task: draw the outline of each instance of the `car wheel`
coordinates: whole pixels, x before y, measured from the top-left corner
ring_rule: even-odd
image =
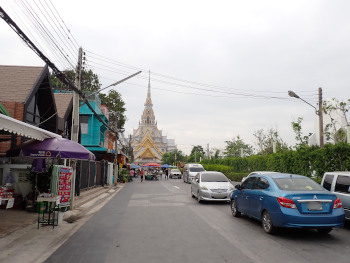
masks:
[[[241,214],[241,212],[237,210],[236,204],[235,200],[232,200],[231,203],[231,211],[233,216],[235,217],[239,217]]]
[[[275,231],[275,226],[274,228],[273,224],[270,214],[266,211],[264,211],[262,217],[262,226],[265,232],[269,234],[273,234]]]
[[[332,230],[332,228],[319,228],[321,229],[317,229],[318,233],[324,235],[325,235],[329,234]]]
[[[197,199],[198,203],[201,203],[200,195],[199,194],[199,190],[197,193]]]

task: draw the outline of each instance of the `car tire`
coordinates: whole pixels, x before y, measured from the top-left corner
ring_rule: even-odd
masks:
[[[330,233],[332,230],[332,228],[319,228],[321,229],[317,229],[318,233],[322,235],[326,235]]]
[[[231,212],[234,217],[239,217],[241,216],[241,212],[237,210],[236,204],[235,200],[232,200],[231,203]]]
[[[275,231],[275,226],[274,228],[273,224],[270,214],[269,215],[268,211],[264,211],[262,215],[262,226],[264,231],[269,234],[273,234]]]

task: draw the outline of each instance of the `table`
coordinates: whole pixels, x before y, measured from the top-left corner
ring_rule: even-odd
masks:
[[[54,226],[58,219],[59,207],[61,196],[49,197],[39,197],[41,196],[37,197],[37,203],[42,202],[44,203],[43,206],[39,206],[38,209],[38,229],[41,223],[42,224],[52,225],[54,229]]]
[[[0,197],[0,206],[2,202],[3,201],[7,201],[7,204],[6,209],[12,208],[14,204],[14,198],[8,198]]]

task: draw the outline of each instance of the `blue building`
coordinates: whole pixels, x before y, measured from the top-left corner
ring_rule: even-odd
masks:
[[[106,132],[107,128],[100,122],[87,105],[85,103],[80,106],[80,114],[79,114],[81,129],[81,144],[85,147],[91,151],[96,154],[101,153],[107,153],[108,143],[108,138],[109,132]],[[92,107],[102,120],[107,124],[109,124],[108,116],[108,112],[105,106],[101,108],[101,102],[97,94],[89,96],[89,102]]]

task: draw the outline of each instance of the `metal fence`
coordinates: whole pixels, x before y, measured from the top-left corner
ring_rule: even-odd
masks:
[[[76,173],[76,179],[75,186],[76,195],[80,195],[80,190],[85,190],[97,186],[103,186],[107,184],[108,162],[104,160],[100,161],[95,161],[81,160],[77,162]]]

